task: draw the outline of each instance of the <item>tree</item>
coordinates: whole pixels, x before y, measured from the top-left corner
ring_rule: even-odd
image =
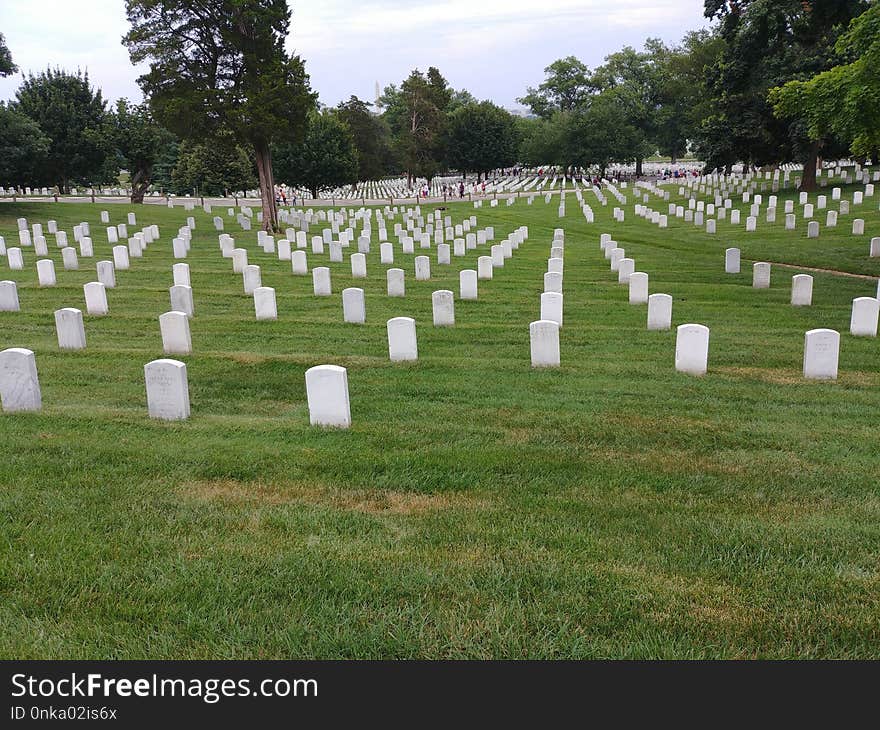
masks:
[[[367,104],[353,95],[347,102],[340,103],[334,113],[350,130],[357,153],[358,163],[357,179],[362,180],[377,180],[391,171],[393,163],[393,154],[391,148],[390,128],[383,119],[372,114]]]
[[[651,48],[655,64],[658,68],[658,76],[656,122],[656,143],[660,153],[671,156],[673,163],[688,150],[688,145],[697,139],[701,122],[712,114],[712,95],[707,87],[707,68],[714,65],[723,45],[723,41],[717,33],[707,30],[687,32],[680,45],[670,48],[658,43]]]
[[[152,118],[147,105],[132,105],[125,99],[119,99],[115,110],[109,115],[112,136],[119,158],[119,165],[128,168],[131,179],[131,203],[143,203],[144,196],[153,181],[153,169],[163,150],[172,140],[172,135],[161,127]]]
[[[32,184],[38,180],[39,172],[49,152],[51,142],[43,133],[37,123],[27,116],[0,101],[0,185],[21,187]]]
[[[59,69],[49,69],[38,76],[30,74],[16,93],[15,109],[31,118],[51,141],[47,156],[37,175],[39,181],[55,184],[63,194],[69,191],[71,180],[86,183],[101,182],[104,161],[111,148],[106,132],[106,115],[105,104],[100,91],[91,89],[87,73],[70,74]]]
[[[415,69],[402,84],[399,92],[391,86],[381,100],[382,105],[388,104],[386,114],[390,112],[389,121],[395,134],[395,146],[401,162],[406,169],[409,183],[417,176],[430,178],[435,175],[444,156],[443,137],[447,110],[452,98],[452,92],[446,81],[435,67],[430,67],[425,75]]]
[[[185,141],[180,144],[171,178],[173,189],[178,194],[225,195],[253,188],[257,182],[253,161],[246,150],[236,144],[230,133],[218,133],[216,138],[199,142]]]
[[[252,149],[259,176],[264,228],[273,232],[277,224],[271,145],[276,140],[294,141],[302,137],[307,111],[315,105],[303,63],[298,56],[290,56],[283,47],[290,27],[290,11],[285,0],[126,0],[126,13],[132,28],[123,40],[134,63],[149,61],[151,69],[138,80],[157,120],[183,139],[197,140],[214,135],[220,128],[229,130],[237,142]]]
[[[546,78],[537,88],[529,87],[526,95],[516,101],[529,107],[535,115],[549,120],[554,113],[571,111],[583,105],[594,91],[594,87],[590,77],[590,69],[573,55],[553,62],[544,69]]]
[[[320,191],[337,187],[357,181],[357,153],[352,135],[349,129],[335,114],[327,112],[314,112],[308,117],[305,139],[302,144],[290,143],[280,143],[275,150],[279,179],[294,187],[306,187],[311,193],[313,198],[317,198]]]
[[[4,35],[0,32],[0,77],[5,77],[14,73],[18,70],[16,66],[13,62],[11,54],[6,44]]]
[[[636,163],[635,176],[641,176],[644,156],[650,153],[655,147],[654,141],[657,133],[661,66],[653,61],[667,51],[661,42],[649,39],[645,44],[649,51],[639,52],[628,46],[617,52],[607,56],[604,64],[597,69],[593,76],[593,83],[597,89],[611,91],[608,99],[614,99],[619,104],[631,129],[636,131],[636,140],[632,153]]]
[[[787,160],[798,160],[804,163],[802,189],[811,190],[816,187],[815,171],[822,143],[805,136],[806,125],[800,120],[781,119],[774,115],[768,96],[769,89],[793,80],[805,80],[833,66],[835,41],[851,20],[867,8],[864,0],[705,0],[705,16],[720,19],[719,31],[725,45],[709,74],[715,112],[707,119],[702,131],[704,149],[725,149],[730,156],[725,159],[714,157],[715,164],[728,166],[739,159],[750,165],[774,164]]]
[[[463,172],[474,171],[480,175],[496,168],[511,165],[517,161],[518,137],[516,124],[514,118],[510,113],[488,101],[477,104],[473,103],[460,107],[449,115],[447,138],[447,157],[449,165]]]
[[[841,58],[853,58],[853,62],[838,65],[805,81],[793,81],[771,90],[770,100],[778,117],[805,120],[809,139],[820,143],[834,135],[849,144],[851,153],[860,157],[871,155],[876,159],[880,141],[880,106],[877,102],[880,97],[880,5],[874,5],[864,13],[852,21],[848,31],[837,40],[836,49]]]

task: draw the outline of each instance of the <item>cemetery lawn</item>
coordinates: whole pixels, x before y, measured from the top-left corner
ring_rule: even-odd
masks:
[[[209,214],[155,206],[0,203],[0,235],[16,246],[16,218],[56,219],[72,241],[74,224],[90,221],[96,258],[80,260],[80,271],[64,271],[53,236],[46,235],[59,286],[39,289],[32,248],[24,249],[25,271],[10,271],[0,258],[0,277],[18,282],[21,313],[0,313],[0,346],[34,350],[44,400],[41,414],[0,414],[0,657],[24,658],[880,658],[880,342],[848,335],[851,300],[876,293],[880,258],[868,259],[868,241],[880,233],[879,199],[871,197],[832,229],[809,241],[800,214],[798,232],[785,232],[780,195],[778,222],[749,234],[741,227],[720,220],[714,237],[674,217],[666,231],[634,217],[631,198],[622,225],[588,193],[598,221],[588,226],[570,192],[565,220],[542,198],[495,208],[451,205],[454,222],[475,213],[480,227],[495,224],[496,241],[523,223],[531,237],[492,281],[479,281],[479,302],[458,300],[458,269],[474,267],[483,247],[442,268],[431,249],[432,281],[415,282],[413,258],[395,245],[395,265],[406,269],[406,299],[387,299],[375,232],[366,280],[352,280],[348,260],[331,266],[333,297],[312,297],[312,277],[298,277],[215,207],[278,298],[279,321],[259,323],[229,260],[221,258]],[[195,305],[192,356],[186,356],[193,418],[177,425],[147,419],[143,366],[163,356],[157,316],[168,310],[172,235],[190,214],[198,221],[190,254]],[[139,226],[157,222],[161,236],[108,293],[110,316],[84,316],[88,347],[82,352],[58,351],[52,311],[67,305],[84,309],[82,285],[95,279],[95,261],[112,258],[98,212],[104,207],[115,224],[136,209]],[[673,325],[698,322],[711,328],[709,374],[698,379],[674,372],[675,332],[647,332],[645,306],[631,306],[598,247],[601,232],[609,232],[650,277],[650,291],[673,294]],[[529,366],[529,323],[537,318],[552,233],[558,225],[566,231],[561,369],[534,372]],[[347,432],[309,427],[304,370],[326,362],[348,367],[353,425]],[[832,384],[802,380],[804,332],[820,326],[841,331],[840,378]],[[386,319],[404,314],[417,319],[419,362],[393,365],[387,358]],[[799,266],[870,275],[872,280],[816,272],[812,308],[790,307],[790,283]],[[366,288],[367,325],[344,325],[340,293],[346,285]],[[431,291],[456,291],[456,327],[431,327]],[[770,290],[751,289],[751,262],[774,261]],[[742,248],[742,274],[724,275],[724,248]],[[852,218],[866,218],[866,236],[850,236]]]

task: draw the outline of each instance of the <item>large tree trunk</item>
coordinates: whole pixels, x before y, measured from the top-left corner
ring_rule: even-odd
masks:
[[[877,166],[880,162],[880,152],[876,149],[872,151],[871,156],[872,166]]]
[[[642,176],[643,168],[643,159],[640,157],[636,157],[635,175],[637,178]]]
[[[802,191],[815,191],[817,188],[817,182],[816,173],[820,143],[817,141],[811,143],[807,159],[804,164],[804,169],[800,189]]]
[[[277,208],[275,198],[271,153],[267,142],[263,142],[254,143],[254,149],[259,179],[263,218],[262,229],[270,233],[275,232],[277,223]]]
[[[131,204],[143,204],[144,197],[150,183],[151,172],[149,168],[137,170],[132,177]]]

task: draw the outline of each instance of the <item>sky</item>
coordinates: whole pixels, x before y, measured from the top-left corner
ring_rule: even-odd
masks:
[[[648,36],[675,43],[688,31],[708,25],[702,15],[703,0],[402,0],[321,0],[309,3],[292,0],[293,22],[287,49],[303,57],[312,85],[325,105],[335,105],[353,94],[373,102],[377,85],[399,84],[413,68],[437,67],[455,89],[467,89],[479,99],[488,99],[508,108],[519,108],[515,100],[544,79],[544,68],[556,59],[573,54],[594,69],[606,55],[628,44],[639,49]],[[48,66],[87,70],[91,81],[110,101],[123,97],[138,101],[142,98],[135,79],[143,70],[132,66],[120,39],[128,29],[122,0],[0,0],[0,29],[21,72],[40,71]],[[21,73],[0,80],[0,100],[12,99],[21,81]]]

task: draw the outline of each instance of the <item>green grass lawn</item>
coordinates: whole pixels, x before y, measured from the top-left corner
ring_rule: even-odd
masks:
[[[764,260],[880,276],[880,259],[868,259],[868,239],[880,234],[879,198],[871,198],[815,241],[784,230],[784,215],[750,235],[740,228],[721,221],[714,237],[676,218],[665,231],[634,216],[631,199],[622,225],[589,194],[598,222],[588,226],[569,193],[566,219],[557,219],[557,201],[496,207],[450,206],[456,221],[472,213],[502,236],[526,223],[531,237],[491,282],[480,281],[479,302],[456,301],[456,327],[436,329],[431,326],[431,291],[458,288],[458,269],[475,267],[483,246],[445,268],[432,261],[432,281],[415,282],[413,258],[395,246],[396,265],[407,270],[406,299],[388,299],[375,238],[366,281],[351,279],[349,263],[331,264],[333,297],[314,298],[311,281],[256,247],[256,233],[231,232],[277,293],[279,321],[258,323],[205,212],[138,206],[139,224],[158,223],[162,235],[108,293],[110,316],[86,317],[87,350],[59,352],[52,311],[66,305],[84,309],[82,284],[95,280],[94,263],[112,257],[98,212],[108,206],[114,223],[123,222],[130,205],[0,204],[0,234],[17,246],[16,218],[57,219],[73,241],[73,224],[90,221],[96,256],[67,273],[53,237],[46,235],[60,285],[38,289],[33,249],[25,249],[25,271],[11,272],[0,258],[0,277],[18,282],[22,312],[0,314],[0,346],[34,349],[45,404],[41,413],[0,415],[0,536],[0,655],[4,658],[519,658],[880,657],[880,342],[848,334],[851,299],[876,294],[877,281],[816,273],[812,308],[789,307],[792,270],[774,266],[771,290],[751,289],[751,261]],[[176,425],[147,419],[142,366],[163,355],[157,317],[170,308],[171,237],[190,214],[198,223],[190,256],[196,315],[191,324],[195,354],[186,357],[193,418]],[[697,379],[674,371],[675,332],[647,332],[645,306],[631,306],[598,247],[601,232],[609,232],[650,277],[650,290],[674,295],[673,325],[694,321],[711,327],[709,374]],[[529,365],[529,322],[536,320],[553,230],[566,228],[562,368],[534,372]],[[306,368],[329,363],[347,366],[353,424],[347,432],[310,428],[303,381]],[[840,379],[832,384],[801,378],[804,331],[818,326],[841,330]],[[403,314],[417,319],[419,362],[394,365],[387,360],[386,319]],[[348,285],[366,288],[367,325],[343,324],[341,290]],[[724,275],[724,248],[742,247],[743,274]],[[852,218],[866,218],[866,236],[850,236]]]

